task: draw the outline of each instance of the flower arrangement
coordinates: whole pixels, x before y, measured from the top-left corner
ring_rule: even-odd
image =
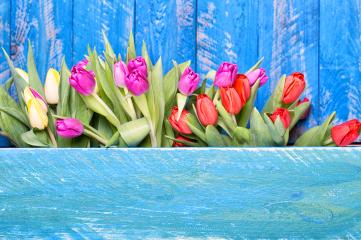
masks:
[[[281,77],[273,93],[261,111],[254,107],[257,91],[269,80],[266,71],[260,67],[262,59],[244,73],[240,73],[236,64],[223,62],[216,71],[211,69],[204,79],[190,67],[190,61],[178,64],[173,60],[173,68],[163,76],[161,57],[154,65],[150,59],[144,42],[142,49],[142,56],[136,56],[133,34],[130,35],[126,57],[115,54],[104,33],[105,52],[100,56],[95,49],[88,48],[87,56],[70,69],[63,60],[60,71],[50,68],[43,87],[36,69],[31,44],[29,43],[27,72],[14,66],[5,51],[12,76],[0,89],[0,126],[2,135],[8,137],[16,147],[179,147],[190,146],[194,147],[245,146],[286,146],[290,144],[289,137],[292,130],[300,120],[307,118],[311,104],[308,98],[300,99],[306,87],[306,82],[302,73],[295,72],[288,76]],[[355,141],[361,132],[361,123],[357,118],[338,125],[331,125],[336,113],[332,113],[325,122],[306,131],[295,140],[294,146],[346,146]],[[7,92],[13,85],[16,89],[17,99],[10,96]],[[205,83],[208,79],[214,82],[209,88]]]

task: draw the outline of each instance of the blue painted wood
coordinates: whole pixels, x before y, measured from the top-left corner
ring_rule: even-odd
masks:
[[[68,62],[71,60],[71,56],[68,54],[72,52],[71,38],[72,14],[72,0],[46,0],[42,1],[22,0],[11,0],[11,57],[14,62],[15,66],[27,70],[27,40],[31,40],[33,47],[38,71],[42,81],[45,81],[46,72],[50,66],[60,70],[61,60],[65,55]]]
[[[87,53],[87,43],[91,47],[95,47],[100,53],[104,50],[104,46],[102,34],[102,30],[106,33],[113,48],[116,53],[120,53],[124,57],[125,55],[130,31],[133,27],[134,13],[134,0],[97,0],[93,1],[83,0],[73,0],[74,13],[73,20],[73,40],[74,38],[73,47],[74,48],[73,55],[73,61],[74,63],[84,58]]]
[[[361,119],[361,71],[360,67],[361,45],[360,37],[361,31],[361,5],[360,1],[347,0],[339,2],[337,1],[325,1],[321,1],[320,16],[320,77],[319,81],[320,89],[320,115],[322,119],[335,110],[337,110],[337,115],[336,122],[339,122],[354,118]],[[340,19],[340,21],[335,21],[335,19]]]
[[[196,0],[179,0],[175,1],[163,0],[151,0],[147,1],[139,0],[136,3],[136,24],[135,28],[136,46],[138,54],[141,54],[142,44],[143,40],[146,42],[149,54],[154,64],[160,56],[162,56],[164,73],[173,67],[172,61],[173,59],[180,63],[191,59],[193,69],[195,69],[196,39]]]
[[[6,149],[0,150],[0,238],[113,239],[157,239],[161,238],[240,239],[256,239],[260,238],[273,239],[361,239],[361,191],[360,187],[361,147],[357,148],[245,148],[241,149],[223,148],[197,149]]]
[[[198,0],[197,15],[197,70],[205,75],[211,69],[217,70],[219,65],[223,62],[227,61],[238,64],[240,72],[248,70],[252,66],[258,61],[257,45],[258,29],[258,2],[245,0],[237,1],[218,1]]]

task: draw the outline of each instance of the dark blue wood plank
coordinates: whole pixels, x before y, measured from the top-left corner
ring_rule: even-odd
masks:
[[[320,115],[323,120],[327,115],[336,110],[337,112],[336,122],[340,122],[349,119],[356,118],[361,119],[361,71],[360,67],[361,45],[360,37],[361,31],[361,6],[359,1],[348,0],[342,1],[331,1],[321,0],[320,19]]]
[[[0,237],[15,239],[19,238],[110,239],[157,239],[161,238],[240,239],[361,239],[361,191],[360,186],[361,148],[247,148],[241,149],[209,148],[205,149],[8,149],[0,150]]]
[[[257,50],[258,26],[258,2],[245,0],[237,1],[218,1],[198,0],[197,11],[197,70],[205,75],[209,70],[213,69],[217,70],[220,63],[227,61],[238,64],[240,72],[245,71],[257,62],[258,56]]]
[[[319,108],[318,97],[318,57],[319,17],[319,5],[318,1],[310,0],[292,1],[276,0],[274,1],[264,1],[260,4],[259,19],[259,56],[265,56],[264,65],[270,77],[268,83],[262,87],[259,93],[257,103],[258,107],[262,108],[273,90],[282,74],[290,74],[295,71],[304,72],[307,83],[307,89],[304,95],[308,97],[312,103],[312,112],[307,122],[299,129],[312,126],[318,123]]]
[[[140,0],[136,2],[136,20],[135,33],[137,51],[140,55],[143,39],[146,43],[151,58],[154,64],[161,55],[164,65],[164,73],[173,66],[172,61],[173,59],[180,63],[188,60],[192,60],[192,66],[195,70],[196,35],[196,0],[179,0],[175,1],[163,0],[154,0],[144,1]]]
[[[42,1],[22,0],[11,0],[11,57],[14,62],[15,66],[26,70],[27,60],[27,40],[31,41],[33,45],[36,62],[41,80],[45,80],[46,73],[49,67],[60,69],[61,61],[65,54],[68,62],[71,60],[70,55],[72,51],[71,42],[72,10],[72,0],[46,0]]]
[[[87,43],[91,48],[95,47],[100,52],[104,51],[104,46],[102,34],[102,30],[106,33],[111,44],[116,53],[121,53],[124,58],[126,50],[129,34],[133,26],[134,12],[134,0],[96,0],[92,1],[84,0],[73,0],[74,13],[73,20],[73,35],[74,39],[73,46],[73,58],[74,62],[81,60],[87,52]]]

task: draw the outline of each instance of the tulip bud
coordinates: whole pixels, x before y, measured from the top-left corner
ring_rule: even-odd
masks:
[[[192,134],[192,132],[190,128],[188,127],[187,120],[189,113],[187,110],[183,110],[181,113],[181,115],[178,121],[177,122],[178,107],[174,106],[176,107],[173,107],[172,111],[169,117],[168,116],[168,120],[173,128],[174,129],[180,133],[185,134]]]
[[[282,100],[285,104],[290,104],[296,101],[300,96],[305,88],[305,82],[303,73],[295,72],[290,75],[286,77],[283,91]]]
[[[187,67],[182,74],[179,81],[178,86],[179,91],[183,94],[187,96],[191,95],[196,89],[200,81],[200,78],[198,74],[193,71],[190,67]]]
[[[56,126],[57,134],[62,137],[65,138],[74,138],[79,136],[83,134],[84,129],[83,125],[78,119],[72,118],[68,118],[64,119],[57,119],[56,122]]]
[[[88,59],[84,58],[84,59],[78,62],[74,67],[79,68],[84,68],[85,69],[89,62]]]
[[[196,103],[196,107],[197,115],[199,120],[204,126],[217,124],[218,118],[218,113],[214,104],[212,100],[205,94],[199,94],[197,97]]]
[[[125,83],[130,92],[131,92],[136,96],[138,96],[144,93],[149,90],[149,85],[147,77],[141,73],[141,71],[136,69],[131,72],[125,80]]]
[[[174,141],[172,147],[187,147],[187,145],[183,144],[184,143]],[[191,142],[191,140],[187,138],[180,135],[175,138],[178,140]]]
[[[243,106],[243,105],[239,96],[237,92],[234,88],[230,87],[228,88],[221,88],[220,91],[221,98],[222,104],[228,113],[235,115],[238,114]]]
[[[280,118],[281,122],[282,122],[285,129],[287,129],[290,125],[291,121],[291,117],[289,111],[287,109],[283,108],[278,108],[269,116],[273,123],[275,123],[278,117]]]
[[[23,78],[25,82],[29,83],[29,78],[27,73],[23,70],[19,68],[15,68],[15,69],[17,73],[18,74]]]
[[[361,128],[361,123],[358,119],[354,119],[343,123],[339,125],[337,125],[331,128],[331,136],[333,140],[337,146],[345,146],[350,144],[354,142],[359,136]]]
[[[71,70],[71,75],[69,79],[69,82],[72,87],[79,93],[85,96],[89,95],[93,93],[96,85],[94,72],[86,70],[86,69],[82,67],[84,63],[78,63],[78,64],[74,66]]]
[[[128,65],[128,69],[130,73],[131,73],[136,70],[138,70],[143,76],[147,77],[148,75],[147,69],[147,65],[145,59],[142,57],[140,56],[136,58],[129,61]]]
[[[45,129],[48,125],[48,118],[46,112],[44,112],[40,103],[40,101],[35,98],[33,98],[29,100],[26,105],[27,107],[28,116],[30,124],[32,128],[36,128],[40,130],[41,130]]]
[[[237,74],[238,68],[236,64],[233,64],[225,62],[221,64],[216,73],[215,78],[214,85],[220,87],[230,87],[232,86]]]
[[[123,61],[119,61],[114,64],[114,68],[113,73],[115,84],[118,87],[123,87],[123,89],[126,85],[125,84],[126,77],[127,77],[129,73],[128,69],[126,65]]]
[[[310,106],[305,113],[300,117],[300,120],[303,120],[307,118],[310,112],[310,108],[311,110]],[[306,102],[310,102],[310,100],[306,97],[302,100],[298,100],[297,104],[295,105],[297,106],[301,105],[301,104]]]
[[[34,99],[39,102],[39,104],[42,110],[46,113],[47,113],[48,109],[47,104],[45,100],[37,91],[30,87],[25,87],[24,89],[23,96],[25,104],[28,104],[29,101],[33,99]]]
[[[246,103],[250,96],[250,87],[249,80],[246,75],[242,74],[237,74],[236,79],[233,85],[233,87],[237,92],[241,100],[243,106]]]
[[[45,96],[47,103],[52,104],[57,104],[59,100],[59,89],[60,79],[60,75],[55,69],[51,68],[50,67],[47,74],[44,88]]]
[[[266,83],[268,79],[268,77],[264,68],[260,68],[246,74],[249,80],[250,86],[253,86],[258,79],[260,79],[260,83],[259,87],[260,87]]]

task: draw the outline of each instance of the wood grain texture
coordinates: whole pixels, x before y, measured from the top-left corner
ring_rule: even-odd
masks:
[[[204,75],[211,69],[217,70],[220,64],[225,61],[237,63],[240,72],[248,70],[253,65],[257,62],[258,58],[257,48],[258,28],[258,2],[245,0],[235,1],[218,1],[198,0],[197,11],[197,70]]]
[[[206,149],[87,149],[4,149],[0,150],[0,237],[12,238],[101,239],[157,239],[161,238],[182,239],[194,238],[205,239],[355,239],[361,238],[361,174],[361,148],[246,148],[242,149],[222,148]]]
[[[65,55],[68,62],[71,60],[71,56],[68,54],[72,52],[71,38],[72,14],[72,0],[42,0],[38,1],[28,0],[11,0],[11,57],[14,62],[15,66],[26,70],[27,62],[27,42],[29,39],[32,43],[35,57],[40,77],[44,81],[48,68],[53,67],[60,70],[61,60]]]
[[[307,89],[304,95],[308,97],[312,103],[312,109],[311,114],[306,123],[300,128],[312,126],[318,123],[319,112],[318,93],[318,55],[319,21],[319,5],[318,1],[310,0],[290,1],[286,0],[275,0],[271,1],[261,1],[259,12],[259,55],[266,57],[263,65],[266,69],[270,77],[268,83],[263,86],[259,92],[257,103],[258,108],[262,108],[271,94],[282,74],[290,74],[297,71],[304,73],[307,84]]]
[[[337,115],[336,122],[339,122],[355,118],[361,119],[361,70],[360,66],[361,58],[361,2],[352,0],[338,1],[327,1],[321,0],[320,19],[320,77],[319,81],[320,87],[320,115],[323,120],[336,109]]]
[[[160,56],[162,56],[164,72],[168,71],[172,66],[173,68],[172,60],[175,60],[179,63],[189,60],[192,61],[191,67],[195,70],[196,36],[196,0],[175,0],[171,1],[167,0],[148,0],[150,1],[136,0],[136,23],[135,30],[136,46],[138,54],[141,54],[142,43],[143,39],[147,45],[148,51],[153,63],[157,61]]]
[[[106,33],[111,44],[115,52],[121,54],[124,59],[129,36],[129,34],[133,27],[134,15],[134,0],[96,0],[92,1],[84,0],[73,0],[74,13],[73,20],[73,63],[82,60],[87,53],[87,47],[88,43],[91,48],[95,47],[101,54],[104,49],[104,46],[102,34],[102,30]]]

